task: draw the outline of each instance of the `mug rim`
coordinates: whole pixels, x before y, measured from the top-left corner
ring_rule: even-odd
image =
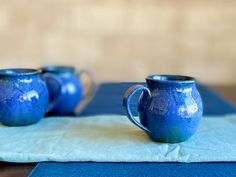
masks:
[[[0,76],[23,76],[36,75],[41,73],[42,72],[38,69],[26,68],[8,68],[6,69],[0,69]]]
[[[44,66],[39,69],[43,72],[47,72],[60,73],[75,73],[76,69],[75,67],[71,66],[55,65],[47,65],[49,66]]]
[[[148,75],[146,78],[147,81],[159,82],[166,83],[184,83],[182,84],[187,83],[195,83],[196,79],[194,77],[183,75],[176,75],[160,74],[154,74],[152,75]]]

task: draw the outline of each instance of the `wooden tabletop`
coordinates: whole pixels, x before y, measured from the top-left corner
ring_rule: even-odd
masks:
[[[24,177],[28,176],[31,171],[36,165],[35,163],[22,164],[18,163],[10,163],[0,162],[0,177]],[[213,88],[226,98],[231,102],[235,104],[236,104],[236,85],[232,86],[232,85],[227,86],[223,86],[217,85],[219,86],[210,86]]]

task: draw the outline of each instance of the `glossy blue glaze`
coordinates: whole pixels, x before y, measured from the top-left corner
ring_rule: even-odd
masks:
[[[10,126],[22,126],[32,124],[38,122],[45,114],[48,108],[49,102],[49,95],[47,87],[45,83],[41,78],[40,71],[32,69],[6,69],[4,70],[0,70],[0,121],[4,124]]]
[[[185,141],[191,137],[197,130],[202,116],[203,110],[202,101],[199,93],[196,87],[195,79],[190,77],[185,76],[163,75],[151,75],[146,78],[147,87],[140,85],[134,86],[127,90],[123,101],[127,114],[128,118],[136,125],[140,128],[144,130],[153,140],[160,142],[172,143],[176,143]],[[130,103],[132,96],[139,91],[143,92],[140,98],[138,109],[139,113],[140,123],[135,119],[130,110]]]
[[[83,86],[80,80],[75,68],[74,67],[60,66],[45,66],[47,67],[42,67],[41,69],[43,73],[51,73],[55,74],[61,79],[62,83],[62,87],[60,99],[53,109],[50,112],[51,114],[56,115],[63,115],[70,114],[74,112],[78,104],[82,101],[83,97]],[[56,85],[55,85],[53,80],[47,80],[47,84],[49,89],[50,99],[51,100],[53,100],[58,94],[59,91],[60,93],[60,88]]]

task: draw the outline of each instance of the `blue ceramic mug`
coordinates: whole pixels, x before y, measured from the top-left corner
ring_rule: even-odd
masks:
[[[44,117],[45,113],[51,110],[54,106],[60,97],[60,93],[53,101],[49,103],[49,96],[48,89],[46,85],[45,80],[54,80],[56,85],[61,89],[61,83],[60,78],[52,74],[42,74],[40,70],[30,69],[2,69],[0,72],[0,122],[6,125],[11,126],[20,126],[29,125],[37,122]]]
[[[143,130],[155,141],[169,143],[176,143],[185,141],[191,137],[197,130],[202,116],[203,110],[202,102],[201,97],[197,89],[195,79],[191,77],[186,76],[166,75],[151,75],[146,78],[147,87],[140,85],[136,85],[128,89],[124,97],[123,102],[128,118],[137,126]],[[143,92],[139,99],[138,109],[140,122],[135,119],[131,112],[130,105],[132,96],[139,91]]]
[[[68,66],[46,66],[41,68],[42,72],[45,73],[51,73],[56,75],[61,79],[62,83],[62,91],[60,99],[56,105],[50,112],[51,115],[62,115],[73,114],[80,103],[91,95],[94,90],[95,84],[94,80],[92,76],[89,71],[85,70],[83,70],[78,73],[77,74],[76,68]],[[47,83],[49,90],[50,99],[54,99],[57,95],[58,91],[60,92],[60,90],[57,85],[54,84],[54,80],[48,80]],[[81,80],[81,75],[87,75],[90,81],[90,84],[88,89],[85,93],[84,89],[85,90]]]

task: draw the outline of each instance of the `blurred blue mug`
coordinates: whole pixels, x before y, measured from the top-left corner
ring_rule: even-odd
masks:
[[[50,112],[51,115],[64,115],[73,114],[75,111],[77,107],[82,101],[82,100],[87,99],[90,97],[93,92],[95,87],[95,83],[93,78],[90,72],[86,70],[83,70],[77,73],[76,68],[69,66],[45,66],[41,68],[39,69],[41,69],[43,73],[50,73],[56,75],[60,78],[62,82],[62,86],[61,88],[56,85],[54,80],[47,80],[47,84],[49,89],[50,100],[54,99],[56,97],[60,94],[60,98],[55,106]],[[82,83],[81,78],[82,75],[86,75],[89,78],[90,82],[88,90],[85,91],[84,87]]]
[[[44,117],[45,113],[53,109],[57,102],[62,92],[58,92],[58,95],[54,99],[49,102],[49,95],[47,86],[45,81],[52,80],[59,89],[60,90],[62,86],[60,78],[53,74],[42,74],[40,70],[32,69],[20,69],[17,68],[13,69],[1,69],[0,72],[0,121],[4,124],[10,126],[23,126],[33,124],[37,122]]]

